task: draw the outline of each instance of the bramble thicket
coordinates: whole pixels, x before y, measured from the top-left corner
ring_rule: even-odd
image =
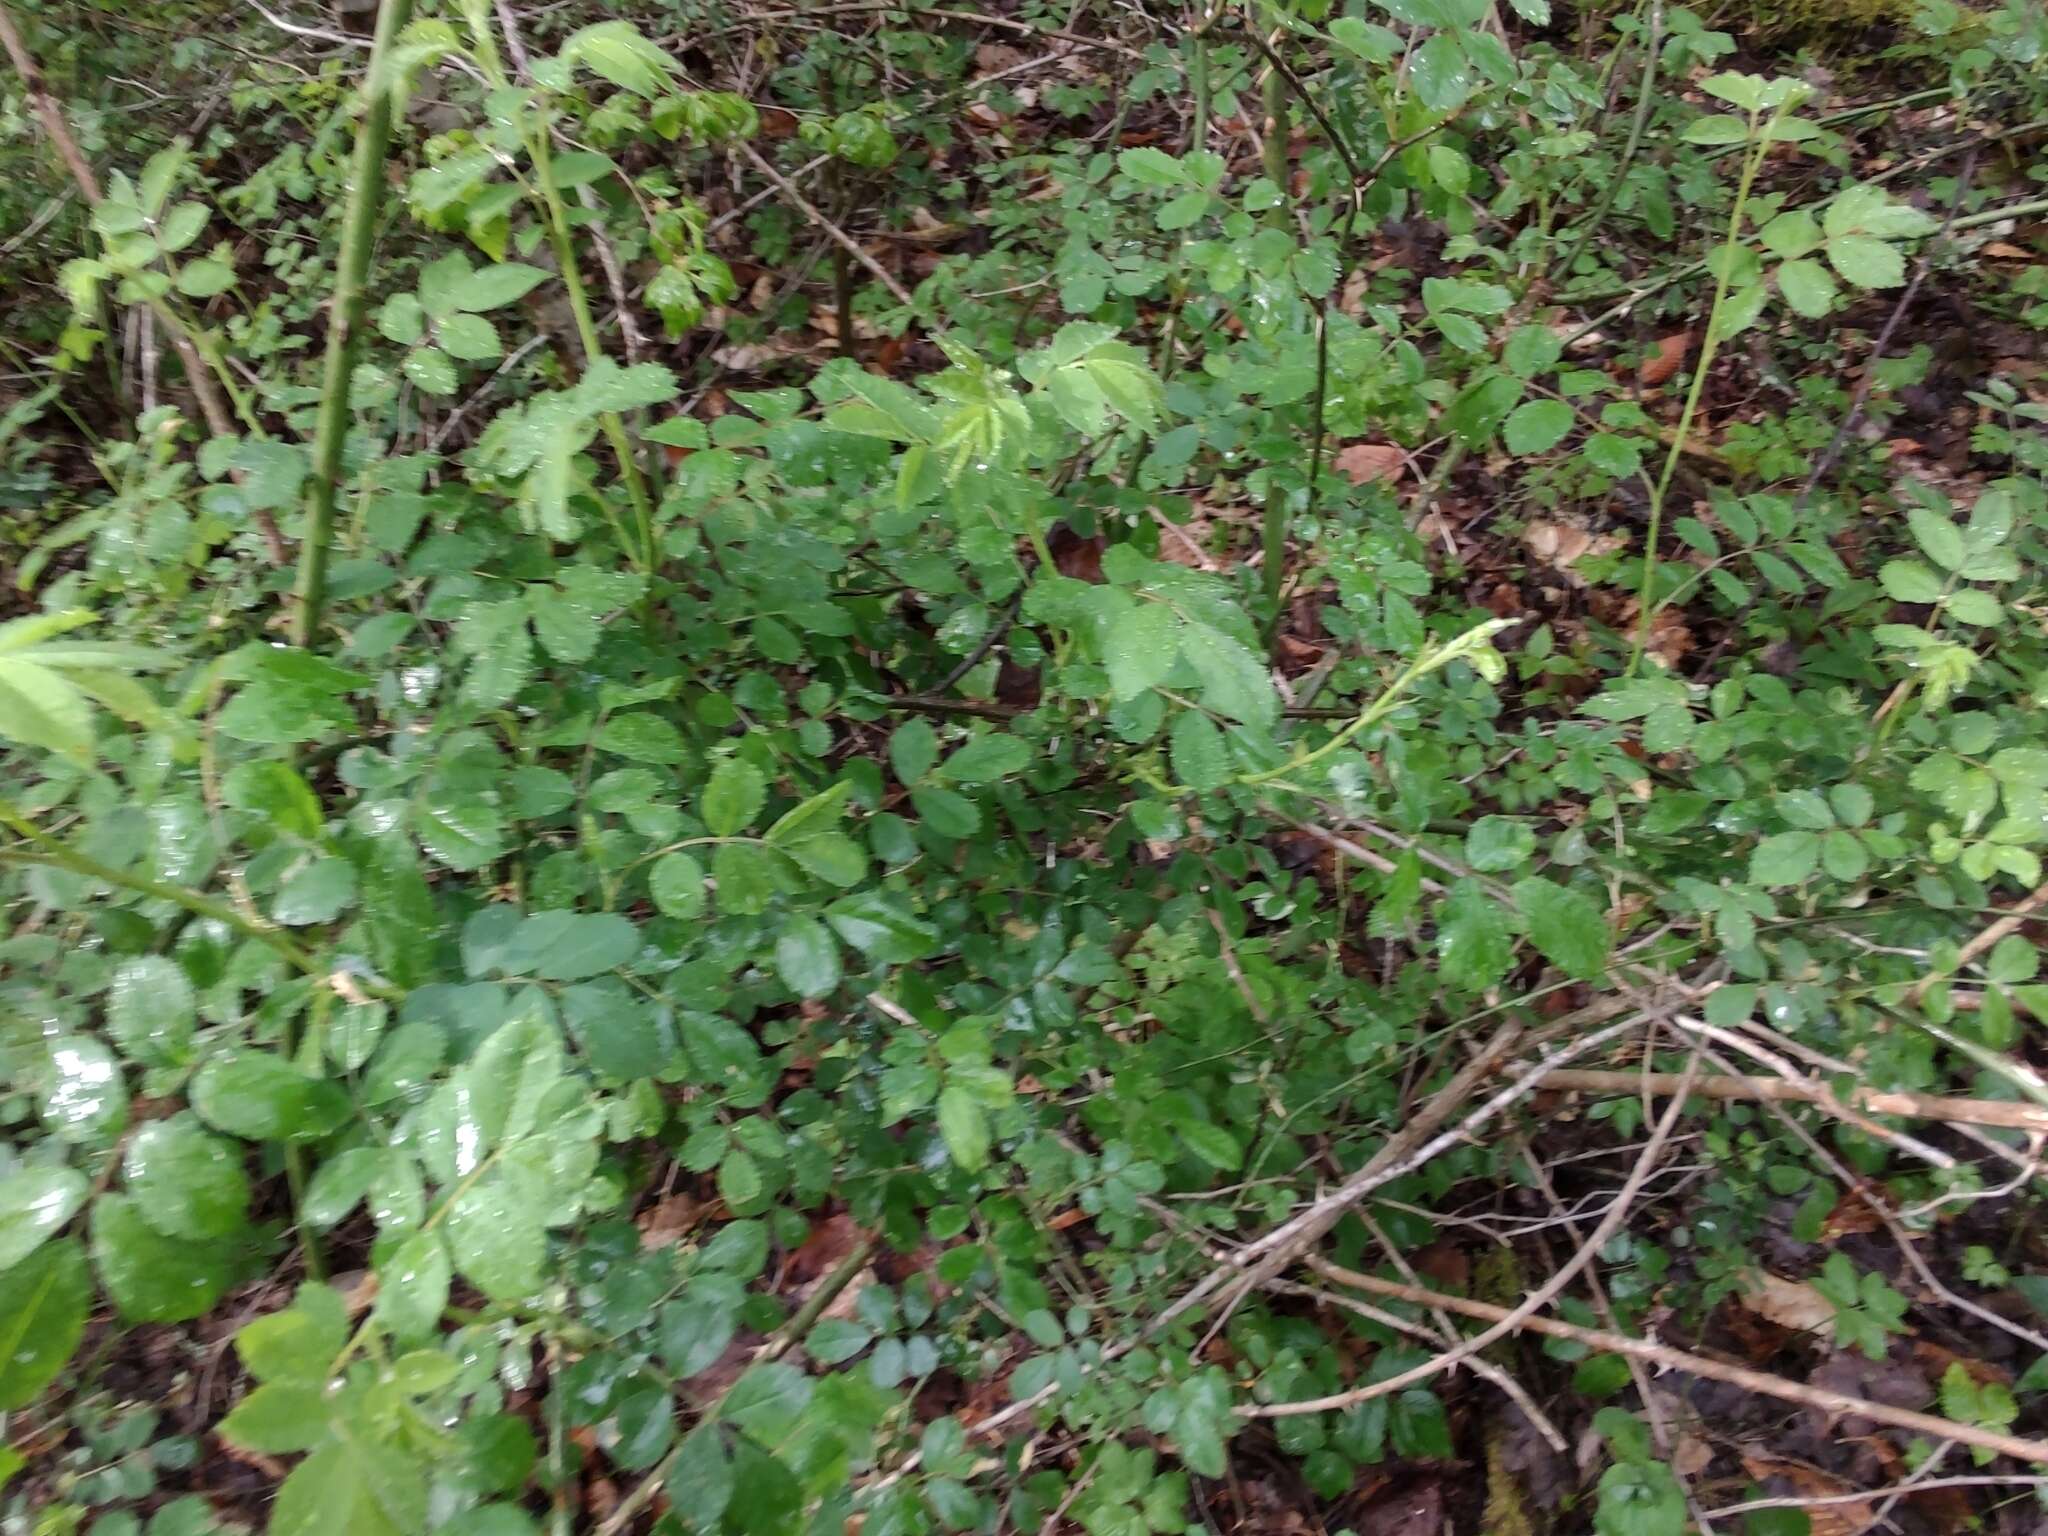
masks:
[[[2048,1522],[2048,982],[2037,977],[2048,906],[2048,17],[2038,0],[1164,0],[632,0],[3,0],[0,130],[0,1533],[91,1536],[1052,1535],[2027,1535]]]

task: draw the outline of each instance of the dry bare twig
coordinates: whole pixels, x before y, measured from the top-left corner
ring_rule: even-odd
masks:
[[[1590,1265],[1625,1220],[1684,1109],[1685,1092],[1682,1086],[1660,1119],[1615,1199],[1587,1239],[1545,1282],[1486,1329],[1417,1366],[1384,1379],[1326,1397],[1243,1407],[1239,1411],[1245,1417],[1277,1417],[1341,1409],[1406,1389],[1468,1359],[1515,1330],[1563,1291],[1576,1275]],[[1696,1047],[1684,1075],[1686,1087],[1695,1075],[1701,1054]]]
[[[1520,1320],[1519,1328],[1605,1351],[1635,1357],[1668,1370],[1674,1370],[1840,1416],[1855,1416],[1940,1439],[1949,1438],[2029,1462],[2048,1464],[2048,1442],[1959,1423],[1727,1363],[1679,1349],[1599,1329],[1588,1328],[1533,1314]],[[1512,1315],[1508,1308],[1382,1279],[1311,1257],[1308,1266],[1325,1278],[1360,1291],[1422,1306],[1435,1306],[1493,1324]]]

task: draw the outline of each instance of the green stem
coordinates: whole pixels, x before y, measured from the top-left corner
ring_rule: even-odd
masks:
[[[1652,586],[1666,498],[1700,402],[1720,340],[1719,325],[1734,266],[1733,253],[1741,245],[1741,229],[1750,190],[1771,142],[1767,133],[1758,134],[1756,118],[1752,114],[1750,140],[1752,147],[1745,161],[1721,250],[1728,255],[1720,264],[1700,352],[1688,393],[1659,478],[1653,487],[1638,600],[1639,624],[1625,675],[1633,677],[1646,650],[1657,605],[1653,601]]]
[[[2006,220],[2048,212],[2048,198],[2044,198],[1988,209],[1956,219],[1950,226],[1951,231],[1980,227]]]
[[[578,264],[564,202],[554,180],[548,132],[544,126],[528,134],[529,152],[535,168],[537,186],[547,214],[549,235],[588,368],[604,355]],[[642,572],[651,571],[656,561],[653,509],[646,485],[622,420],[616,412],[603,412],[598,421],[614,454],[638,524],[639,549],[633,548],[631,542],[621,539],[628,557]]]
[[[1428,646],[1357,716],[1318,748],[1298,751],[1279,767],[1235,777],[1231,783],[1246,786],[1274,783],[1331,755],[1390,714],[1416,682],[1457,659],[1481,653],[1492,636],[1508,626],[1511,621],[1488,620],[1442,644]],[[1158,792],[1171,796],[1193,793],[1190,788],[1147,777],[1143,780]]]
[[[197,916],[221,922],[273,948],[296,969],[310,976],[324,976],[327,972],[318,959],[279,932],[261,925],[226,903],[181,886],[123,872],[47,839],[32,827],[9,816],[0,816],[10,827],[37,842],[38,848],[0,847],[0,863],[38,865],[60,869],[138,894],[172,903]]]
[[[0,822],[36,847],[0,847],[0,864],[35,865],[56,868],[147,897],[167,901],[197,916],[217,921],[269,946],[301,973],[320,980],[329,976],[331,967],[283,933],[252,918],[228,904],[190,888],[119,870],[57,842],[18,814],[5,802],[0,800]],[[403,992],[366,978],[356,978],[355,985],[363,994],[391,1002],[403,1001]]]
[[[364,110],[358,128],[338,261],[312,466],[312,496],[300,557],[290,638],[300,647],[310,647],[318,633],[326,595],[327,572],[343,450],[349,424],[351,379],[356,338],[364,323],[368,275],[378,213],[385,181],[394,94],[388,68],[391,50],[411,11],[411,0],[380,0],[371,53],[363,84]]]
[[[1272,611],[1268,631],[1276,634],[1281,624],[1280,605],[1285,583],[1285,560],[1289,521],[1286,488],[1276,481],[1269,483],[1262,512],[1261,538],[1263,590],[1266,604]]]

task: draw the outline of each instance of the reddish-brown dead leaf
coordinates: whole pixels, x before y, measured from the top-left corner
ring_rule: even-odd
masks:
[[[783,1279],[786,1285],[808,1284],[832,1272],[858,1245],[868,1234],[848,1214],[840,1213],[818,1222],[807,1239],[790,1256],[784,1268]]]
[[[1105,541],[1099,536],[1084,539],[1063,526],[1054,530],[1047,543],[1059,573],[1070,578],[1091,583],[1100,583],[1104,580],[1102,562]]]
[[[1394,480],[1399,478],[1406,460],[1406,453],[1394,444],[1361,442],[1348,445],[1338,450],[1332,460],[1332,467],[1358,485],[1378,480]]]
[[[1659,386],[1669,380],[1682,364],[1692,348],[1695,340],[1694,332],[1684,331],[1661,338],[1638,366],[1638,378],[1643,385],[1651,387]]]
[[[642,1213],[638,1222],[642,1251],[651,1251],[670,1246],[678,1241],[701,1221],[705,1208],[703,1203],[687,1193],[678,1193],[657,1202]]]
[[[1745,1470],[1768,1489],[1782,1495],[1814,1500],[1831,1498],[1856,1491],[1852,1486],[1807,1465],[1763,1455],[1745,1453],[1742,1459]],[[1837,1503],[1814,1503],[1806,1506],[1812,1536],[1856,1536],[1870,1527],[1874,1518],[1873,1506],[1866,1500],[1850,1500]]]

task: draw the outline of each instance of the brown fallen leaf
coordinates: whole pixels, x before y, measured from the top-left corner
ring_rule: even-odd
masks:
[[[1373,481],[1399,479],[1406,461],[1406,454],[1400,447],[1391,444],[1362,442],[1348,445],[1333,455],[1332,467],[1358,485]]]
[[[1523,529],[1522,543],[1532,557],[1541,564],[1561,572],[1571,587],[1585,587],[1585,579],[1574,568],[1579,561],[1591,555],[1607,554],[1624,547],[1626,540],[1617,533],[1594,534],[1575,525],[1539,519],[1531,522]]]
[[[1831,1325],[1835,1308],[1810,1285],[1789,1281],[1764,1272],[1754,1286],[1738,1294],[1743,1306],[1770,1322],[1798,1332],[1815,1332]]]
[[[642,1251],[652,1251],[674,1245],[701,1220],[705,1209],[704,1204],[690,1195],[679,1193],[658,1201],[644,1212],[638,1220]]]
[[[1746,1452],[1742,1458],[1745,1470],[1768,1490],[1773,1479],[1781,1484],[1780,1492],[1803,1499],[1822,1500],[1857,1491],[1852,1486],[1802,1463]],[[1870,1501],[1857,1499],[1834,1503],[1815,1503],[1805,1506],[1810,1523],[1809,1536],[1853,1536],[1868,1529],[1876,1518]]]
[[[1679,368],[1692,349],[1695,339],[1694,333],[1686,331],[1666,336],[1657,341],[1649,354],[1643,359],[1638,368],[1638,380],[1646,386],[1654,387],[1665,383]]]

